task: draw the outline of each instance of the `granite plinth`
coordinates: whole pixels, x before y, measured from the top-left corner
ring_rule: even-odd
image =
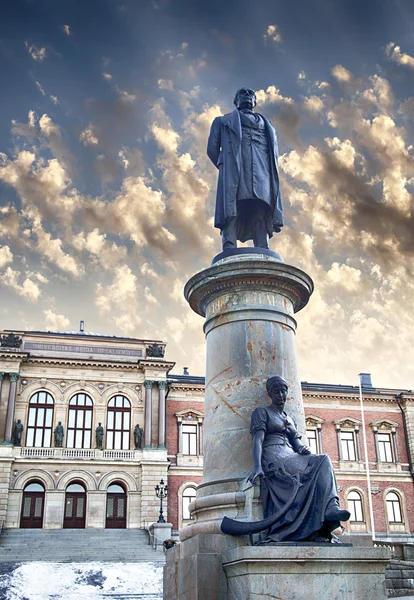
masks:
[[[226,574],[228,587],[226,600],[256,600],[264,598],[271,600],[303,600],[307,598],[322,600],[360,600],[367,599],[385,600],[387,596],[385,585],[385,569],[390,557],[390,551],[386,548],[352,548],[332,544],[329,548],[321,547],[247,547],[235,549],[223,554],[223,567]]]
[[[307,543],[284,543],[277,546],[247,546],[244,539],[226,535],[195,535],[167,552],[164,573],[164,600],[258,600],[263,598],[278,600],[300,600],[317,598],[321,600],[359,600],[372,599],[385,600],[385,570],[390,557],[390,550],[386,548],[360,548],[337,544],[312,545]]]
[[[190,507],[196,521],[179,533],[182,541],[194,535],[219,532],[223,516],[249,521],[263,519],[258,490],[253,490],[245,480],[252,466],[251,450],[250,417],[255,408],[267,404],[265,381],[273,375],[281,375],[287,382],[290,389],[285,409],[295,421],[301,434],[305,435],[305,423],[295,345],[296,320],[293,315],[306,305],[313,290],[313,283],[309,276],[301,270],[282,262],[275,253],[249,253],[247,248],[242,254],[224,256],[211,267],[193,276],[185,286],[185,295],[192,309],[205,317],[206,351],[207,349],[204,434],[204,466],[202,483],[198,486],[196,499]]]

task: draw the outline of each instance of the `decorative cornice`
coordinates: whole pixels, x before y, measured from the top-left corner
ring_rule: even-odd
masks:
[[[9,350],[2,348],[0,351],[0,359],[22,361],[28,358],[29,357],[29,353],[25,352],[21,352],[21,351],[10,348]]]
[[[184,294],[192,309],[202,316],[206,316],[206,307],[211,301],[229,291],[259,290],[263,292],[281,293],[290,299],[296,313],[306,305],[313,290],[313,283],[311,278],[301,270],[287,264],[268,260],[246,259],[236,259],[221,264],[217,264],[194,275],[187,283],[184,289]]]
[[[347,395],[341,394],[337,395],[330,393],[314,393],[310,394],[303,390],[302,393],[304,404],[307,400],[314,399],[325,400],[329,401],[338,400],[353,401],[357,403],[361,402],[359,396],[351,395]],[[395,396],[382,397],[378,396],[372,397],[363,395],[363,402],[378,402],[397,403]]]
[[[142,359],[138,360],[138,368],[142,369],[149,368],[158,368],[168,373],[175,365],[177,363],[162,360],[154,358],[150,358],[146,359]]]
[[[130,370],[138,370],[138,366],[136,362],[132,363],[126,362],[114,362],[88,359],[48,357],[37,357],[31,356],[26,364],[29,365],[41,364],[61,366],[62,365],[74,367],[79,367],[92,369],[97,368],[114,369],[121,370],[125,369]]]

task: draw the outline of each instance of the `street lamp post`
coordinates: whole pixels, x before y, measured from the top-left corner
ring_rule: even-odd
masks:
[[[164,484],[163,478],[162,480],[161,478],[159,485],[158,483],[155,487],[156,496],[160,499],[160,514],[157,523],[165,523],[165,520],[163,516],[163,499],[167,498],[168,492],[168,485]]]

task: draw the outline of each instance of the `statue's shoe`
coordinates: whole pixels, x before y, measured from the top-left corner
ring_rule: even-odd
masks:
[[[351,515],[349,511],[345,509],[341,509],[337,506],[335,506],[331,508],[325,513],[325,519],[328,521],[339,521],[344,522],[348,520],[349,520]]]

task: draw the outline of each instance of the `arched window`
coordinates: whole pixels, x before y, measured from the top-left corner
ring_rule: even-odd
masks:
[[[400,499],[397,493],[390,491],[386,496],[386,504],[388,520],[389,524],[396,523],[403,523],[402,512]]]
[[[185,520],[189,520],[193,518],[190,513],[189,508],[190,503],[194,501],[196,497],[196,489],[193,487],[188,487],[183,491],[182,500],[182,518],[185,522]]]
[[[354,490],[348,493],[347,499],[347,503],[348,509],[351,514],[350,521],[353,522],[364,522],[363,506],[362,502],[362,498],[360,493]]]
[[[111,528],[120,529],[126,528],[126,519],[127,497],[124,488],[118,483],[112,483],[107,490],[106,522],[106,528]]]
[[[34,394],[29,401],[29,407],[27,431],[26,442],[26,446],[33,447],[50,447],[51,443],[53,416],[54,402],[53,397],[47,392],[41,391]]]
[[[91,447],[93,403],[89,396],[83,393],[79,393],[72,397],[69,403],[68,428],[67,435],[67,448],[84,448],[88,449]]]
[[[121,395],[117,395],[110,400],[108,404],[107,425],[107,432],[106,449],[129,450],[130,444],[130,418],[131,406],[129,400],[125,397]]]
[[[24,487],[23,496],[20,526],[22,528],[42,528],[43,524],[45,489],[43,485],[39,482],[31,482]]]

